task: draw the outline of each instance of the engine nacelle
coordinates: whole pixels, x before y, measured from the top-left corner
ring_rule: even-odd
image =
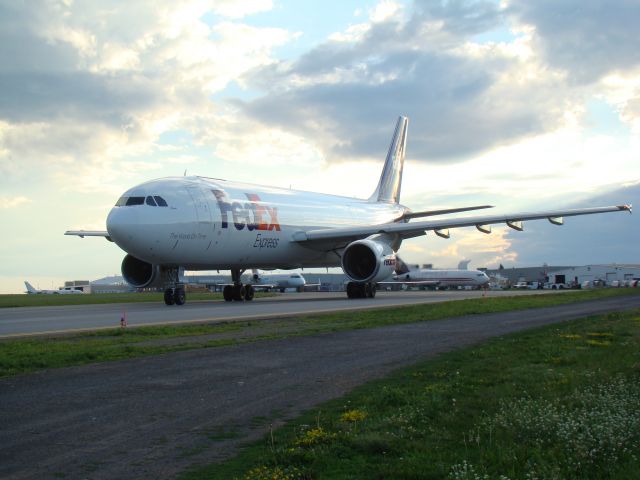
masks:
[[[352,242],[345,249],[342,256],[342,267],[344,272],[352,281],[364,283],[369,282],[375,283],[388,277],[394,272],[396,261],[395,253],[391,247],[385,243],[369,239],[365,239]]]
[[[143,288],[157,286],[161,286],[162,280],[159,266],[150,264],[131,255],[127,254],[123,260],[121,267],[122,274],[125,281],[132,286],[138,288]]]

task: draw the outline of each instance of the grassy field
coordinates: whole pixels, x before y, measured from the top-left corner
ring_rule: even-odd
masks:
[[[208,348],[287,337],[432,320],[464,315],[541,307],[620,295],[640,294],[640,289],[610,289],[530,296],[473,299],[404,307],[306,316],[277,320],[170,326],[144,327],[100,330],[95,332],[47,337],[37,337],[0,340],[0,377],[46,369],[139,357],[189,349]]]
[[[43,294],[37,295],[11,294],[6,294],[0,295],[0,308],[19,307],[29,307],[52,306],[101,304],[114,303],[162,302],[163,302],[163,293],[147,292],[142,293],[91,294],[83,295],[58,295],[54,294],[50,295]],[[188,293],[188,300],[222,300],[222,294],[220,293]]]
[[[481,345],[449,353],[359,388],[347,396],[323,405],[280,429],[268,432],[263,442],[247,448],[234,460],[187,472],[182,480],[240,479],[244,480],[319,479],[603,479],[640,478],[640,309],[622,314],[615,313],[547,327],[528,332],[498,338]]]

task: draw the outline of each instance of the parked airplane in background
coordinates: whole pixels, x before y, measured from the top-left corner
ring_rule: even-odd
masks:
[[[348,298],[374,297],[376,283],[390,276],[396,267],[395,253],[405,239],[425,235],[429,230],[441,237],[449,238],[449,229],[474,226],[484,233],[490,233],[490,224],[505,223],[513,229],[522,230],[522,220],[546,219],[561,226],[564,216],[570,216],[632,210],[627,205],[468,217],[447,218],[438,220],[412,221],[418,218],[489,208],[487,205],[414,212],[399,203],[408,123],[407,117],[399,117],[377,187],[368,200],[240,183],[204,177],[171,177],[149,181],[125,191],[107,217],[107,231],[67,231],[66,235],[101,236],[113,241],[127,253],[122,263],[122,273],[125,280],[134,287],[163,286],[165,304],[184,304],[185,291],[179,277],[179,269],[194,270],[230,269],[233,285],[224,291],[225,300],[247,300],[253,297],[253,286],[242,284],[241,275],[246,269],[288,269],[341,266],[350,281],[347,285]]]
[[[307,284],[303,275],[299,273],[273,274],[264,275],[256,269],[253,269],[250,281],[250,285],[255,289],[264,289],[266,290],[277,289],[283,292],[288,288],[294,288],[299,291],[303,290],[305,286],[316,286],[319,284]]]
[[[403,262],[398,255],[396,257],[396,266],[394,278],[394,282],[380,282],[387,284],[399,283],[417,286],[435,288],[476,287],[482,287],[488,285],[489,279],[485,273],[478,270],[471,270],[465,269],[469,261],[464,261],[460,262],[459,266],[464,266],[465,268],[451,269],[442,269],[420,268],[417,266],[412,268]]]
[[[70,288],[66,288],[55,290],[43,290],[35,289],[28,281],[24,281],[25,285],[27,289],[27,294],[83,294],[84,292],[80,290]]]

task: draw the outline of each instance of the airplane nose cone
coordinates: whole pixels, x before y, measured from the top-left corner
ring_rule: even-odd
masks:
[[[108,215],[106,224],[109,235],[118,245],[126,244],[135,238],[137,228],[139,225],[138,213],[136,208],[128,207],[114,207]]]

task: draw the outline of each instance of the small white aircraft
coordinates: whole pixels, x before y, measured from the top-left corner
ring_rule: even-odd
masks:
[[[396,256],[396,268],[393,282],[380,282],[388,285],[398,283],[422,287],[439,288],[472,287],[481,287],[487,285],[491,279],[484,273],[478,270],[469,270],[465,268],[451,269],[440,269],[420,268],[417,266],[412,268],[401,260],[399,256]],[[459,266],[467,265],[470,261],[462,261]]]
[[[105,231],[67,230],[67,235],[104,237],[114,242],[127,253],[122,263],[122,275],[128,283],[137,288],[160,286],[165,289],[164,300],[167,305],[185,303],[185,290],[179,276],[180,267],[189,270],[230,270],[233,284],[224,295],[226,300],[242,301],[253,298],[253,286],[242,284],[241,275],[246,269],[290,269],[340,266],[348,277],[347,294],[349,298],[374,297],[376,283],[390,276],[396,267],[396,253],[405,239],[424,235],[430,230],[440,237],[449,238],[449,229],[474,226],[483,233],[490,233],[490,224],[504,223],[516,230],[522,230],[523,220],[546,219],[557,226],[563,224],[563,217],[610,212],[631,211],[631,206],[626,205],[467,217],[420,221],[411,221],[419,218],[489,208],[485,205],[415,212],[399,203],[407,134],[408,118],[401,116],[398,120],[378,184],[370,198],[362,199],[284,189],[195,176],[171,177],[154,180],[135,186],[124,193],[108,215]]]
[[[318,284],[307,284],[306,280],[301,273],[271,274],[265,275],[256,269],[253,269],[249,284],[255,289],[263,289],[268,290],[275,289],[283,292],[288,288],[294,288],[299,291],[303,290],[305,286],[314,286]]]
[[[298,273],[274,274],[264,275],[257,269],[252,269],[251,275],[248,279],[248,283],[245,283],[246,290],[244,300],[253,300],[253,292],[261,290],[265,291],[278,290],[283,294],[287,288],[294,288],[299,292],[304,291],[305,286],[311,287],[321,285],[319,284],[308,284],[302,274]],[[233,300],[233,292],[234,284],[218,284],[217,286],[223,288],[223,297],[228,300]]]
[[[69,288],[64,288],[56,290],[41,290],[34,288],[28,281],[24,281],[27,291],[24,293],[31,294],[83,294],[84,292],[80,290]]]

